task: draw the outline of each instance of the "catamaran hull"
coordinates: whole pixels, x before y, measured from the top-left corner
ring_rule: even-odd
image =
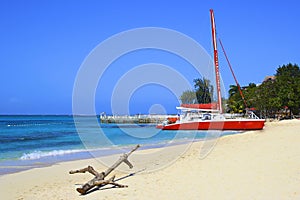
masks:
[[[261,119],[261,120],[256,119],[254,120],[242,120],[238,121],[234,120],[218,121],[209,121],[193,122],[177,123],[165,125],[157,125],[157,128],[164,130],[259,130],[263,129],[265,121],[265,120]]]

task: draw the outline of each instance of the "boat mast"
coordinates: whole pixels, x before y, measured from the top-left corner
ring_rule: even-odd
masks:
[[[223,113],[222,106],[221,92],[220,81],[219,66],[218,55],[217,46],[215,22],[213,9],[210,9],[211,22],[212,32],[212,36],[214,52],[214,58],[215,72],[216,78],[217,96],[218,100],[217,105],[217,109],[221,112],[219,113]]]

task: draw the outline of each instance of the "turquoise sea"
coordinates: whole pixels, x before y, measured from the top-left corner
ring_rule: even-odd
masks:
[[[209,132],[201,131],[163,131],[156,129],[154,124],[100,124],[99,117],[96,125],[93,121],[95,117],[80,116],[80,134],[78,134],[78,130],[75,125],[74,117],[70,115],[57,115],[53,116],[37,115],[32,115],[16,116],[11,115],[7,116],[0,116],[0,175],[26,170],[32,168],[48,166],[58,162],[88,158],[95,156],[102,156],[121,152],[117,149],[123,148],[127,148],[137,144],[141,144],[143,148],[156,148],[195,140],[203,140]],[[239,132],[222,132],[222,135],[241,133]]]

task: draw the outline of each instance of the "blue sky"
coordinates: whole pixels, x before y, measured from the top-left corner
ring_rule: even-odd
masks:
[[[298,36],[300,31],[299,12],[300,4],[298,0],[275,1],[236,1],[232,0],[224,1],[133,1],[72,1],[47,0],[41,1],[26,0],[20,1],[6,0],[0,2],[0,28],[1,32],[0,43],[0,114],[72,114],[72,98],[73,88],[77,73],[84,60],[95,47],[108,38],[121,32],[136,28],[149,27],[158,27],[172,29],[188,36],[203,46],[208,53],[212,52],[209,9],[214,8],[218,35],[222,40],[236,75],[241,85],[246,85],[251,82],[260,83],[266,75],[273,75],[279,65],[290,63],[299,63],[300,41]],[[146,49],[139,52],[134,52],[117,59],[110,67],[99,82],[95,96],[95,109],[96,113],[104,112],[111,113],[111,99],[114,87],[123,74],[137,66],[148,63],[161,63],[177,70],[191,82],[197,76],[188,62],[167,52]],[[157,107],[168,113],[176,113],[175,108],[179,103],[175,95],[168,89],[156,84],[150,84],[139,88],[132,94],[129,100],[129,114],[146,113]],[[226,90],[234,81],[220,50],[220,69]],[[141,80],[150,74],[140,74]],[[121,106],[124,99],[118,99]],[[124,114],[121,110],[115,113]]]

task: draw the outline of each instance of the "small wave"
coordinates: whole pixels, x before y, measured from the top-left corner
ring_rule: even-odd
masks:
[[[10,123],[5,125],[8,127],[27,127],[42,126],[61,125],[68,125],[65,123],[60,122],[62,123],[57,122],[59,123]]]
[[[35,151],[31,153],[24,153],[20,158],[20,160],[34,160],[39,159],[45,157],[49,157],[60,156],[68,154],[77,153],[85,151],[86,150],[54,150],[49,152]]]

